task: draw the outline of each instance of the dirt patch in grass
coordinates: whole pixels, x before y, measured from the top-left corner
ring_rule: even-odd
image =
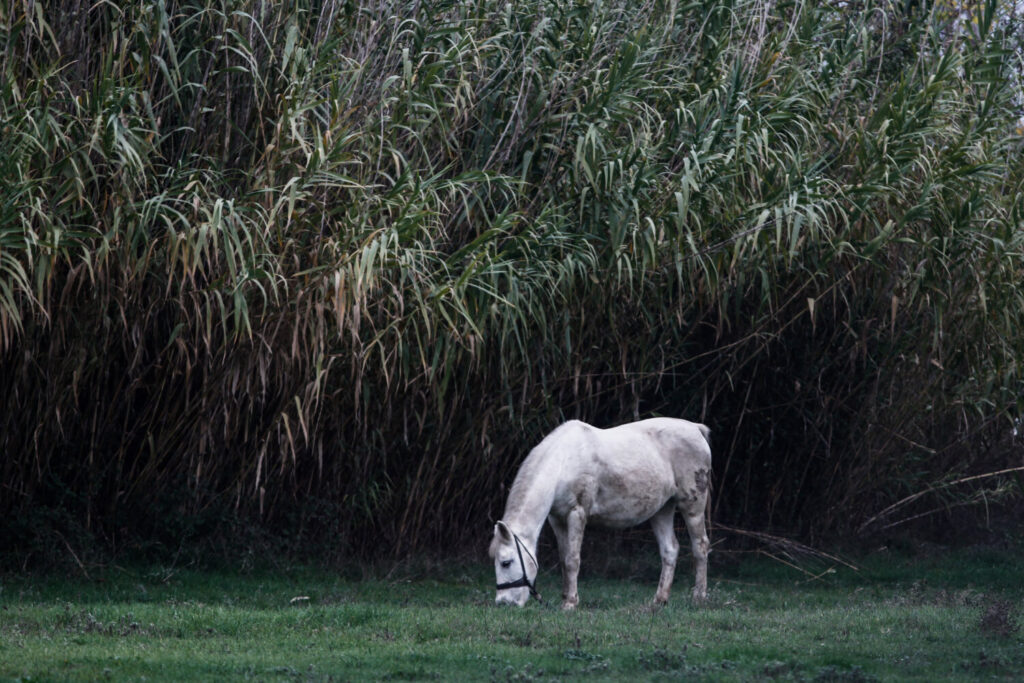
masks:
[[[981,606],[987,601],[988,597],[983,593],[971,587],[967,587],[954,590],[943,588],[934,588],[924,579],[915,580],[907,589],[896,594],[891,601],[891,604],[902,606],[916,606],[927,605],[944,607]]]
[[[1005,638],[1015,635],[1019,632],[1019,624],[1012,605],[1008,600],[996,600],[986,607],[979,621],[979,627],[982,632],[990,637]]]

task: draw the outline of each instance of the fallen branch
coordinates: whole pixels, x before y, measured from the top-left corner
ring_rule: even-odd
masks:
[[[931,486],[923,490],[910,495],[890,505],[867,520],[858,527],[858,533],[861,533],[872,524],[882,519],[898,509],[930,493],[971,481],[997,476],[1014,472],[1024,471],[1024,465],[997,471],[965,477],[949,482]],[[891,524],[883,528],[895,525]]]
[[[762,532],[736,528],[716,523],[715,529],[756,539],[767,545],[778,548],[788,553],[802,555],[806,555],[839,563],[855,571],[859,571],[858,567],[832,554],[817,549],[787,538]]]
[[[59,531],[55,531],[55,533],[65,545],[85,576],[85,578],[91,581],[91,578],[87,570],[64,536]]]

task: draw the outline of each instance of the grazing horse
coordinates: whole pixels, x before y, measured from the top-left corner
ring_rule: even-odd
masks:
[[[530,595],[538,597],[535,586],[539,565],[536,559],[537,541],[546,518],[557,540],[563,579],[563,609],[574,609],[578,603],[577,581],[584,528],[588,522],[611,528],[626,528],[649,520],[659,545],[663,565],[654,602],[665,603],[669,598],[679,547],[674,531],[674,512],[679,507],[686,524],[695,565],[694,601],[706,599],[708,542],[704,518],[709,492],[711,457],[708,427],[680,419],[654,418],[603,430],[575,420],[562,424],[541,441],[524,460],[512,485],[502,520],[497,522],[489,551],[495,562],[498,604],[525,605]]]

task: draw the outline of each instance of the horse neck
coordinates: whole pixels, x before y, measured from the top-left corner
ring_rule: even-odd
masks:
[[[531,458],[534,462],[525,463],[513,484],[507,503],[503,520],[528,546],[532,553],[536,551],[537,541],[554,501],[557,484],[557,478],[548,472],[543,457]]]

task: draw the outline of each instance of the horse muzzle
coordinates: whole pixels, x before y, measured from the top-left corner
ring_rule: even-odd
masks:
[[[495,605],[510,605],[518,607],[524,607],[529,597],[529,590],[521,589],[507,589],[497,592],[495,599]]]

